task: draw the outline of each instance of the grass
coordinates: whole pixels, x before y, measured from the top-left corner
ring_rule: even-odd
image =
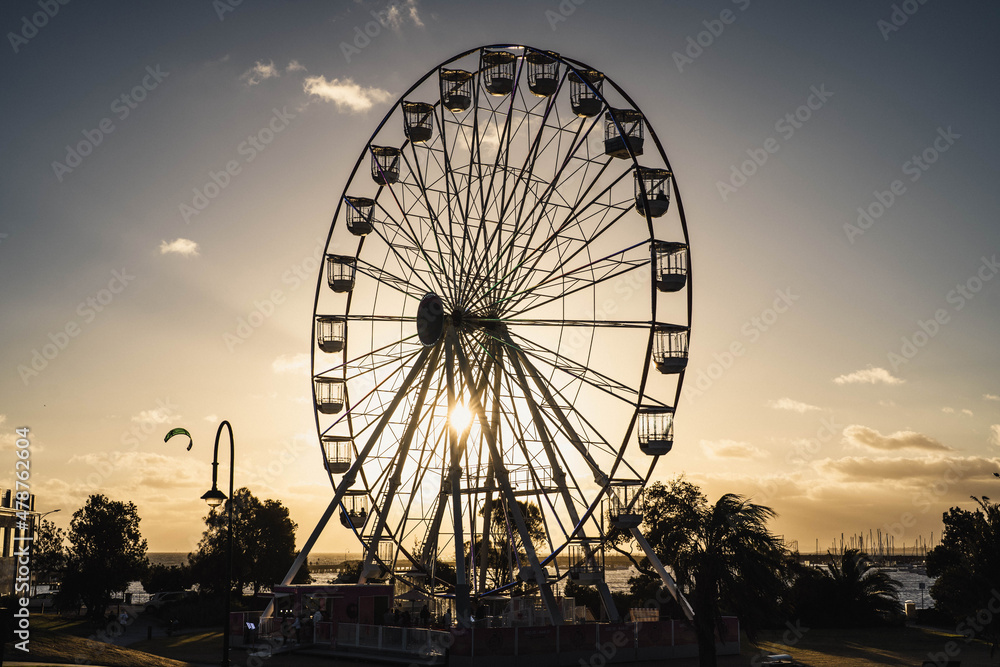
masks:
[[[995,667],[1000,663],[996,658],[990,659],[989,645],[978,641],[967,643],[961,635],[929,628],[916,627],[870,629],[816,629],[801,631],[801,638],[792,630],[762,635],[762,645],[757,649],[745,642],[743,646],[743,658],[751,658],[761,650],[771,653],[788,653],[798,662],[809,667],[866,667],[873,664],[906,666],[921,665],[924,660],[935,660],[949,648],[959,652],[946,659],[960,660],[962,667]]]
[[[188,663],[153,655],[87,638],[92,634],[91,627],[84,621],[77,619],[67,619],[56,616],[33,614],[31,618],[29,652],[25,653],[14,648],[13,644],[7,644],[5,651],[6,664],[14,664],[18,661],[38,666],[48,664],[86,664],[105,665],[109,667],[189,667]]]
[[[966,643],[962,636],[951,632],[919,627],[871,629],[803,629],[800,634],[792,631],[764,633],[760,647],[753,647],[744,638],[742,656],[721,656],[718,664],[723,667],[747,666],[761,652],[791,654],[798,663],[811,667],[867,667],[871,665],[906,666],[921,665],[924,660],[933,660],[950,646],[958,652],[950,658],[961,661],[962,667],[996,667],[1000,661],[990,658],[988,646],[980,641]],[[31,653],[23,654],[8,644],[6,654],[8,665],[28,664],[33,667],[87,663],[112,667],[190,667],[194,664],[217,664],[222,648],[222,630],[201,631],[141,641],[126,649],[85,638],[91,634],[89,626],[81,620],[42,615],[32,615]],[[328,658],[282,653],[265,660],[266,667],[351,667],[374,664],[339,660],[334,663]],[[668,663],[673,667],[686,667],[697,664],[697,660],[679,660]],[[238,649],[232,652],[234,664],[241,664],[246,654]]]

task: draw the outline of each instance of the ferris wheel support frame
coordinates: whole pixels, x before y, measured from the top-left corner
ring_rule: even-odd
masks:
[[[495,474],[509,511],[514,519],[526,557],[535,576],[536,583],[554,625],[563,625],[563,620],[561,610],[556,602],[547,574],[536,554],[524,517],[519,508],[510,483],[509,475],[503,462],[503,458],[497,446],[496,435],[478,395],[473,394],[470,407],[477,416],[489,449],[490,459],[494,462]],[[456,346],[455,354],[459,361],[460,368],[468,386],[475,386],[468,361],[460,346]]]
[[[519,351],[515,347],[515,352],[509,355],[519,383],[524,389],[524,398],[533,422],[538,432],[552,471],[553,479],[561,494],[570,519],[575,527],[580,525],[580,519],[565,483],[566,473],[559,464],[549,432],[535,400],[530,391],[524,368],[520,361]],[[618,622],[620,617],[606,582],[603,578],[596,583],[606,612],[611,622]],[[581,540],[587,559],[593,559],[594,552],[583,528],[581,528]],[[507,344],[513,347],[513,342],[507,334]]]
[[[297,557],[293,562],[280,585],[288,586],[298,573],[316,542],[349,488],[353,485],[359,471],[368,455],[374,447],[399,404],[420,372],[426,365],[427,359],[433,348],[424,348],[417,357],[412,368],[386,410],[365,446],[359,453],[357,459],[337,487],[333,498]],[[273,615],[274,602],[273,597],[262,614],[262,618],[267,618]]]
[[[440,355],[440,345],[435,345],[432,349],[431,355],[425,368],[424,377],[419,390],[417,398],[401,442],[397,458],[397,464],[393,474],[390,478],[387,493],[387,504],[391,504],[401,481],[401,469],[411,444],[422,414],[422,410],[429,386],[437,367]],[[387,522],[388,517],[386,513],[379,512],[376,527],[367,550],[358,583],[365,583],[368,577],[369,568],[377,554],[378,545]]]

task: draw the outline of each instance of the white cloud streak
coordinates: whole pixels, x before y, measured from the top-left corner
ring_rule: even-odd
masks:
[[[917,449],[929,451],[951,451],[951,448],[928,436],[912,431],[898,431],[889,435],[884,435],[874,429],[860,425],[852,425],[845,428],[843,432],[843,442],[854,446],[887,451],[893,451],[903,449]]]
[[[792,411],[797,412],[801,414],[810,411],[822,410],[820,407],[794,400],[790,398],[785,397],[775,400],[768,401],[768,406],[774,409]]]
[[[196,257],[199,255],[198,244],[190,239],[178,238],[170,242],[162,241],[159,249],[161,254],[177,254],[186,257]]]
[[[339,111],[346,111],[352,113],[358,113],[368,111],[377,103],[389,101],[392,96],[388,91],[372,87],[363,87],[348,78],[342,80],[335,78],[328,81],[324,75],[306,77],[303,84],[306,93],[321,100],[334,103]]]
[[[839,376],[833,379],[834,383],[839,385],[850,384],[878,384],[897,385],[906,382],[899,378],[893,377],[889,371],[881,367],[858,370],[852,373]]]

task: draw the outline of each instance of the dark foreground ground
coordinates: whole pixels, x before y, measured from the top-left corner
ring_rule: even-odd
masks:
[[[876,630],[849,630],[799,629],[765,634],[760,648],[754,648],[744,641],[743,655],[720,657],[718,665],[726,667],[760,664],[753,659],[762,652],[789,653],[800,663],[809,667],[858,667],[874,665],[920,666],[924,660],[948,659],[961,661],[962,667],[1000,667],[1000,653],[991,660],[988,646],[978,642],[966,643],[962,637],[953,633],[926,628],[908,627]],[[219,664],[221,653],[221,630],[189,632],[167,638],[158,623],[139,621],[126,638],[129,646],[118,646],[87,638],[94,633],[81,621],[37,614],[32,618],[30,654],[15,651],[10,643],[6,647],[4,665],[88,664],[112,667],[183,667]],[[263,663],[268,667],[369,667],[375,663],[357,662],[289,654],[270,657]],[[246,665],[246,653],[233,650],[232,657],[233,666]],[[672,667],[695,667],[697,660],[679,660],[668,663]],[[154,625],[154,639],[145,639],[148,625]]]

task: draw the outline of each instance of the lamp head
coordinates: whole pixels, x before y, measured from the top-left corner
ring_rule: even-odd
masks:
[[[209,506],[214,508],[220,506],[226,499],[226,495],[219,490],[214,485],[213,488],[204,494],[201,498],[206,501]]]

